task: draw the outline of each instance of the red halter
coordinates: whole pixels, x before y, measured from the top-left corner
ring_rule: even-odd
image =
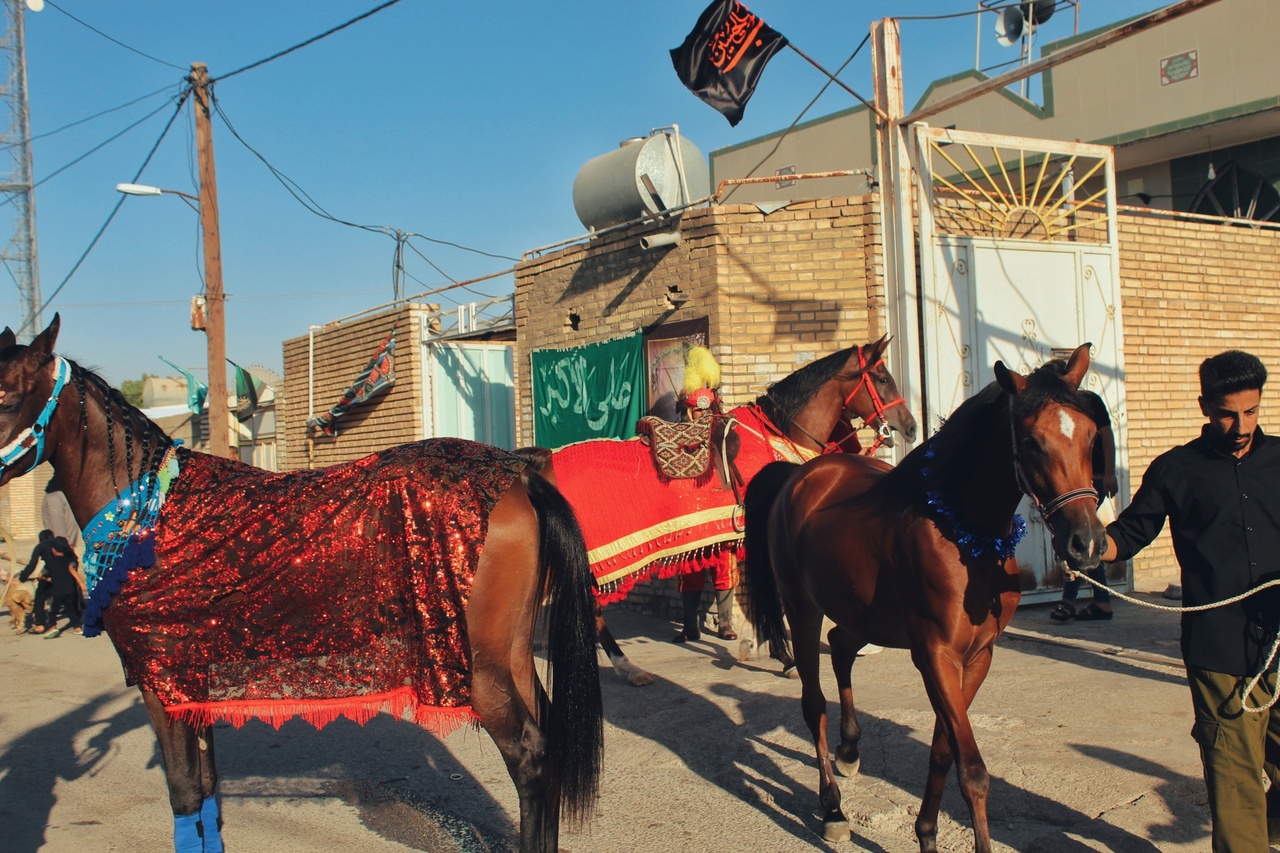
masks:
[[[861,374],[859,381],[845,399],[843,408],[847,408],[864,384],[874,407],[874,415],[872,419],[863,419],[867,424],[877,420],[877,438],[873,445],[865,451],[864,455],[872,455],[889,437],[891,430],[886,418],[887,410],[898,405],[905,405],[905,399],[901,397],[887,404],[884,403],[873,382],[869,381],[868,376],[871,370],[883,364],[883,358],[878,359],[873,365],[868,365],[861,345],[857,349]],[[857,434],[852,432],[849,436],[836,443],[836,447]]]

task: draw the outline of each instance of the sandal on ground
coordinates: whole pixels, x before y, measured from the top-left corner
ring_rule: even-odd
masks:
[[[1084,609],[1076,613],[1075,620],[1083,621],[1109,620],[1113,618],[1113,612],[1104,610],[1099,607],[1095,604],[1091,603]]]
[[[1073,605],[1063,602],[1058,604],[1050,611],[1049,615],[1050,619],[1059,622],[1067,622],[1077,617],[1077,613]]]
[[[701,632],[697,629],[690,630],[686,629],[676,634],[673,638],[673,642],[678,643],[682,643],[696,641],[700,640],[701,636]]]
[[[44,634],[46,630],[43,626],[38,626],[30,629],[30,633],[35,634]]]
[[[739,635],[731,628],[724,628],[719,631],[719,637],[726,641],[731,641],[739,639]]]

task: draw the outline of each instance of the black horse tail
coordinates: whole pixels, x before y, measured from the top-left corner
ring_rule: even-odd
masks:
[[[557,821],[562,808],[569,823],[580,823],[587,818],[597,798],[603,753],[603,708],[596,649],[594,584],[581,528],[568,502],[557,489],[540,476],[523,476],[526,491],[539,518],[540,538],[539,586],[548,601],[546,653],[551,696],[542,690],[539,697],[539,723],[546,740],[547,769],[546,818]]]
[[[775,655],[791,656],[784,625],[783,612],[769,550],[768,533],[769,514],[777,496],[798,465],[787,462],[772,462],[760,470],[749,482],[745,497],[745,544],[747,571],[751,592],[749,618],[760,643],[768,642]]]

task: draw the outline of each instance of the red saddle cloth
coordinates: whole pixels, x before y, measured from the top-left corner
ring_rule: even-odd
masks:
[[[733,518],[738,511],[732,490],[723,487],[713,471],[694,479],[672,479],[657,472],[648,447],[638,438],[623,440],[595,440],[569,445],[552,454],[558,486],[574,509],[582,527],[600,600],[605,604],[622,599],[636,583],[656,575],[663,578],[706,569],[740,554],[743,534],[734,528]],[[776,438],[776,431],[751,407],[738,407],[729,414],[738,420],[741,447],[735,462],[747,482],[766,464],[779,459],[804,461],[788,440]]]
[[[397,447],[331,468],[278,474],[196,452],[184,456],[180,475],[166,497],[155,531],[155,566],[135,569],[103,615],[104,627],[121,655],[127,681],[155,692],[170,713],[201,723],[262,719],[277,726],[295,715],[321,726],[342,714],[362,723],[381,710],[411,714],[420,724],[441,732],[472,720],[470,666],[465,610],[492,508],[526,467],[524,461],[495,448],[455,439],[439,439]]]

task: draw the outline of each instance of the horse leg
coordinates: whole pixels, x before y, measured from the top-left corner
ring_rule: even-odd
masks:
[[[966,663],[950,649],[937,649],[914,658],[924,678],[927,691],[936,713],[935,735],[926,790],[927,802],[923,800],[917,824],[917,836],[920,841],[922,853],[933,853],[936,849],[936,821],[946,774],[954,760],[957,766],[957,777],[962,794],[969,808],[975,839],[975,853],[990,853],[991,847],[987,812],[990,778],[976,742],[968,716],[968,709],[991,665],[991,650],[989,646]]]
[[[549,802],[546,777],[547,741],[535,715],[542,691],[533,659],[534,605],[537,595],[538,530],[532,509],[525,500],[526,518],[518,516],[524,491],[514,487],[495,505],[465,614],[472,658],[472,707],[484,729],[489,733],[503,758],[518,795],[520,807],[520,853],[555,853],[558,849],[558,803]]]
[[[819,772],[819,792],[823,813],[823,838],[829,842],[847,842],[851,837],[848,821],[841,808],[841,792],[832,770],[826,731],[827,719],[825,698],[820,685],[819,650],[823,613],[809,603],[802,613],[796,613],[796,608],[788,607],[796,665],[802,685],[802,712],[814,740]]]
[[[864,643],[836,625],[828,634],[828,641],[831,651],[831,662],[838,688],[841,710],[841,722],[840,726],[841,740],[835,755],[835,766],[843,776],[849,777],[857,774],[860,766],[860,755],[859,744],[861,732],[857,719],[851,684],[851,673],[858,651]]]
[[[224,849],[219,826],[219,812],[216,796],[217,774],[214,760],[212,728],[193,725],[170,716],[153,692],[142,690],[142,697],[160,746],[175,824],[174,837],[175,853],[221,853]]]
[[[605,622],[601,608],[597,599],[595,607],[595,618],[598,641],[608,657],[616,672],[632,686],[647,686],[654,683],[654,677],[646,671],[633,664],[622,651]]]

